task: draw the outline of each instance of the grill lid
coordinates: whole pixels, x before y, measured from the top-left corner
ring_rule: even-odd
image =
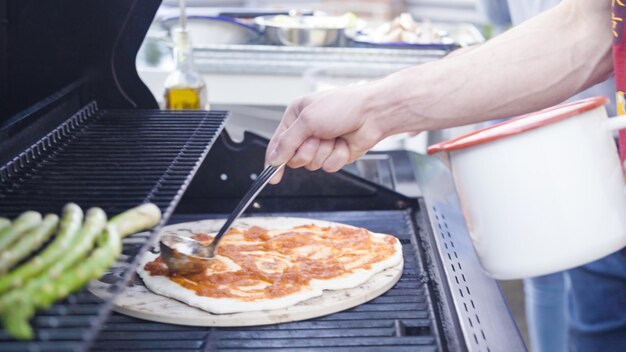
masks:
[[[157,108],[156,101],[139,78],[135,68],[135,57],[161,0],[143,0],[121,1],[95,0],[86,1],[76,0],[41,1],[37,0],[0,0],[0,127],[7,124],[10,116],[18,113],[76,81],[83,80],[86,86],[81,107],[92,100],[97,100],[100,108]]]

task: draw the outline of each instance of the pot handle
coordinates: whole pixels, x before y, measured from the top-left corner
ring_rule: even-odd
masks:
[[[626,115],[619,115],[614,117],[610,118],[602,124],[603,128],[608,130],[613,131],[624,129],[626,129]]]

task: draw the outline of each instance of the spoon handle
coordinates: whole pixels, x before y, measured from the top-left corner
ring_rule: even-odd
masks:
[[[214,249],[221,238],[230,228],[233,222],[244,212],[266,185],[269,181],[285,164],[274,167],[275,166],[269,166],[258,176],[256,180],[230,215],[215,237],[211,245]]]

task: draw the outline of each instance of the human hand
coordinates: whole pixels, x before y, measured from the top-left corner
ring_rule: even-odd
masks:
[[[370,149],[379,141],[385,137],[386,128],[380,117],[381,110],[377,98],[377,84],[368,84],[360,86],[341,88],[312,94],[297,99],[288,107],[278,127],[269,143],[265,160],[272,165],[278,165],[286,162],[289,167],[294,168],[304,167],[312,171],[322,169],[328,172],[336,172],[346,164],[352,162]],[[281,180],[284,168],[269,183],[276,184]]]

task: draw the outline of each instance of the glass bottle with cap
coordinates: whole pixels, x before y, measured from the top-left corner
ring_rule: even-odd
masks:
[[[165,92],[164,94],[166,109],[180,110],[191,109],[209,109],[206,85],[201,75],[195,68],[193,62],[193,54],[191,42],[188,31],[183,28],[175,28],[172,33],[174,44],[174,58],[176,66],[175,70],[168,76],[165,82]]]

